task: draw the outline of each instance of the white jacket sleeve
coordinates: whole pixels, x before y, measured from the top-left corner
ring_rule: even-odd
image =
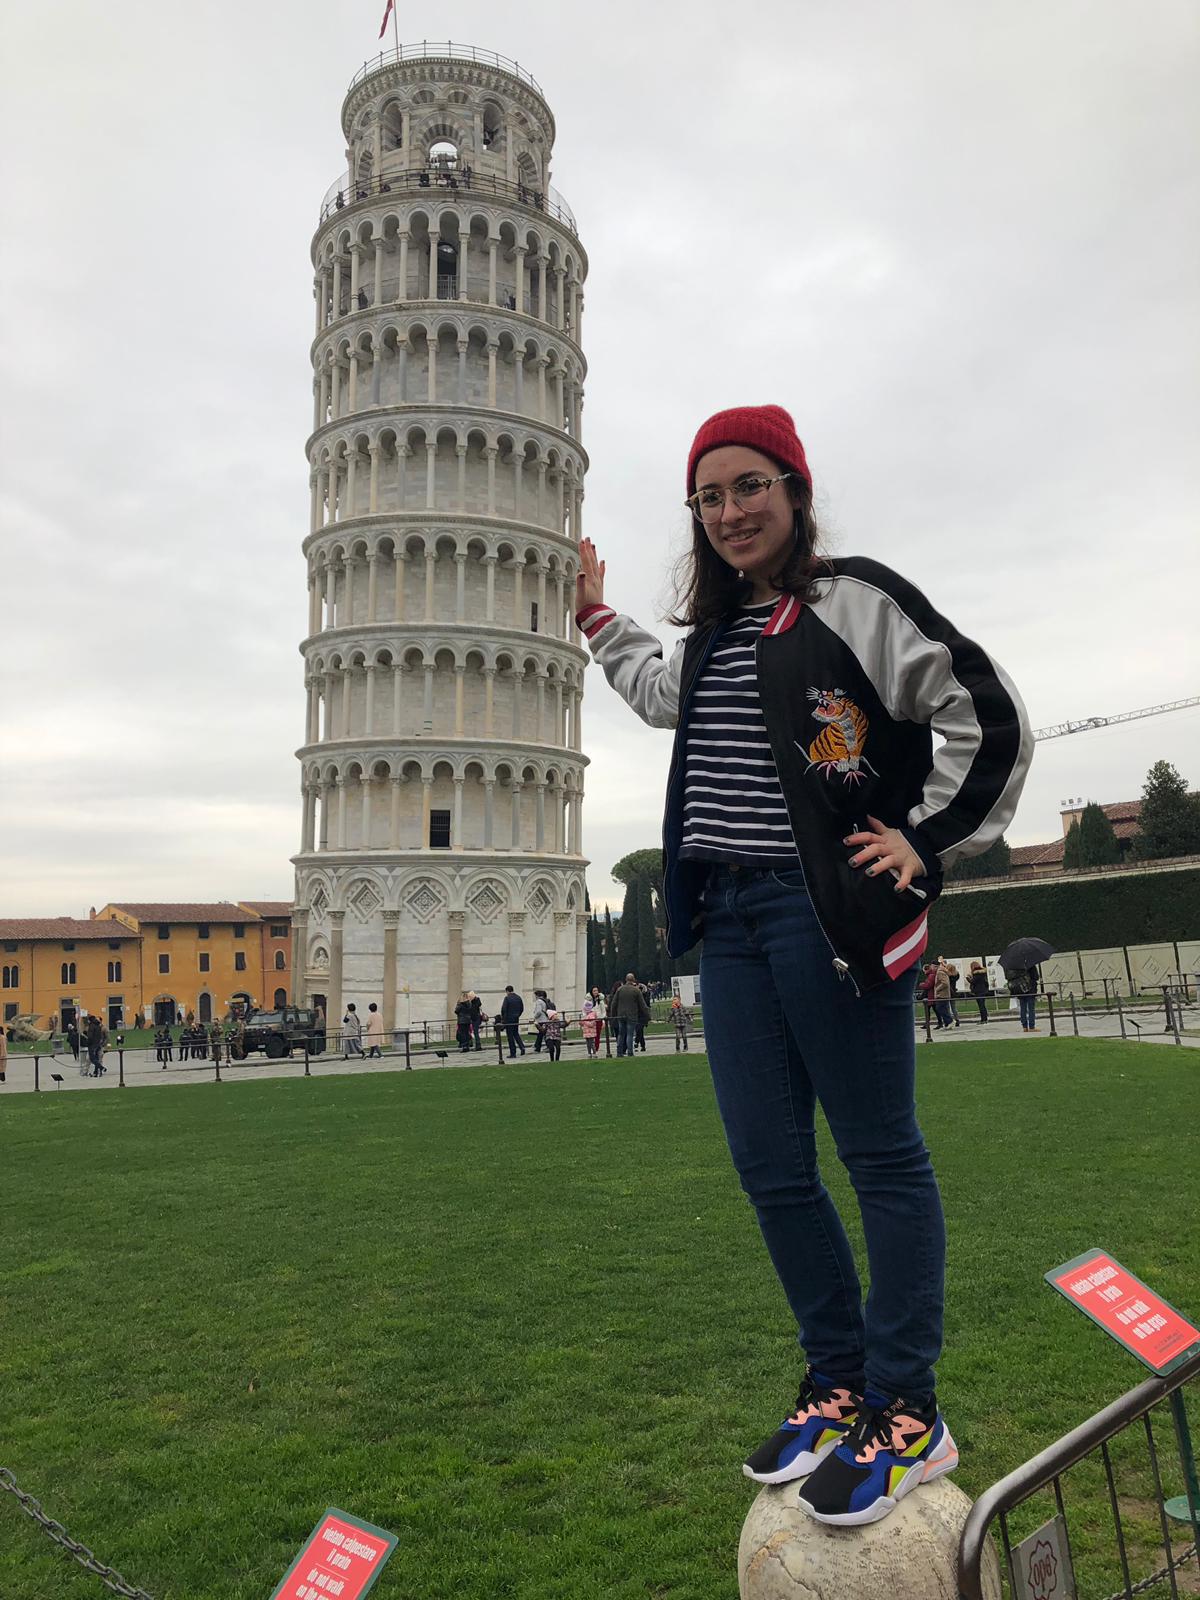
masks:
[[[649,726],[674,729],[678,720],[680,679],[684,641],[679,642],[668,660],[664,660],[662,643],[656,636],[606,606],[595,606],[580,614],[579,621],[594,656],[612,687]]]

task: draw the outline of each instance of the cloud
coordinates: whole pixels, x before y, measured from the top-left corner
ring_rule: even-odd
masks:
[[[740,17],[717,7],[611,5],[604,24],[537,0],[510,16],[472,2],[454,12],[464,37],[531,66],[558,117],[554,180],[576,212],[590,261],[583,335],[590,364],[583,436],[592,460],[584,523],[608,558],[612,601],[654,626],[680,531],[683,463],[696,424],[722,405],[773,398],[798,416],[832,544],[894,564],[1002,661],[1026,695],[1035,724],[1131,709],[1195,692],[1200,334],[1194,23],[1188,7],[951,5],[798,8],[769,0]],[[344,163],[339,104],[376,31],[360,5],[300,0],[286,11],[215,4],[165,17],[146,0],[13,12],[3,120],[9,229],[0,265],[0,422],[4,444],[0,874],[11,914],[69,912],[111,896],[286,894],[301,815],[294,750],[303,730],[304,535],[309,501],[303,444],[311,425],[311,237],[321,194]],[[626,849],[656,842],[669,739],[638,725],[592,670],[584,712],[589,767],[583,825],[594,899],[619,894],[606,870]],[[1159,754],[1200,782],[1200,723],[1187,713],[1040,748],[1010,839],[1051,838],[1064,795],[1130,799]]]

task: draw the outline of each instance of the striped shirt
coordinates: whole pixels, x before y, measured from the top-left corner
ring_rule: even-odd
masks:
[[[798,855],[764,721],[756,676],[755,645],[777,602],[743,608],[713,651],[693,691],[685,746],[684,825],[680,857],[694,859],[752,861],[755,865],[798,865]]]

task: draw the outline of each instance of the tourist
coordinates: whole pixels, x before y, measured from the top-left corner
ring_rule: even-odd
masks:
[[[520,1035],[519,1024],[524,1008],[523,998],[515,992],[512,984],[506,986],[499,1013],[499,1021],[504,1027],[507,1038],[509,1059],[513,1059],[518,1053],[523,1056],[526,1052],[526,1047]]]
[[[911,968],[926,946],[926,917],[946,865],[990,846],[1013,816],[1033,742],[1017,693],[983,650],[955,630],[911,584],[874,560],[820,558],[812,518],[812,479],[791,416],[775,405],[723,411],[701,426],[686,465],[692,544],[681,564],[676,622],[691,630],[666,662],[660,640],[604,604],[604,569],[590,540],[581,540],[576,617],[610,683],[649,725],[676,729],[666,817],[662,900],[672,958],[701,940],[706,1047],[731,1152],[796,1320],[808,1363],[798,1400],[779,1430],[746,1460],[745,1473],[763,1483],[805,1478],[799,1503],[815,1519],[845,1525],[878,1521],[913,1487],[954,1468],[957,1453],[936,1405],[934,1366],[943,1343],[944,1221],[936,1182],[915,1114]],[[849,1237],[816,1168],[815,1109],[819,1100],[859,1200],[871,1269],[871,1298],[865,1312]]]
[[[103,1063],[103,1056],[109,1042],[109,1036],[98,1015],[92,1014],[88,1017],[87,1030],[87,1053],[92,1077],[98,1077],[107,1071]]]
[[[639,987],[646,1004],[644,1017],[639,1015],[636,1027],[635,1038],[635,1047],[646,1054],[647,1046],[645,1032],[645,1027],[651,1016],[649,987],[642,982]]]
[[[474,1048],[477,1052],[482,1049],[481,1034],[483,1025],[488,1019],[487,1014],[483,1011],[481,1001],[474,991],[467,991],[467,997],[470,1004],[470,1015],[471,1031],[474,1043]]]
[[[972,960],[968,975],[968,982],[971,993],[977,1004],[981,1023],[988,1023],[990,1019],[986,1003],[986,998],[990,992],[990,988],[987,971],[980,961]]]
[[[597,1012],[595,1001],[590,998],[584,1001],[580,1022],[582,1035],[585,1043],[587,1056],[592,1058],[598,1054],[598,1044],[601,1027],[601,1020]]]
[[[950,993],[949,997],[950,1011],[955,1027],[959,1026],[960,1021],[956,1002],[959,990],[960,976],[958,968],[951,961],[945,961],[950,982]]]
[[[352,1056],[361,1057],[363,1053],[361,1041],[362,1033],[362,1021],[357,1012],[355,1003],[351,1002],[347,1006],[346,1012],[343,1018],[343,1034],[344,1060],[348,1060]]]
[[[560,1059],[564,1025],[563,1018],[557,1009],[551,1008],[547,1012],[544,1035],[549,1060],[556,1061]]]
[[[681,996],[675,995],[671,1001],[670,1018],[675,1030],[675,1049],[677,1053],[689,1050],[687,1030],[692,1021],[692,1012],[682,1004]]]
[[[381,1058],[384,1039],[384,1028],[382,1016],[378,1009],[377,1003],[371,1002],[368,1006],[368,1013],[366,1031],[367,1047],[367,1057]]]
[[[951,985],[949,969],[943,958],[939,957],[935,970],[934,989],[934,1008],[937,1016],[939,1029],[950,1029],[952,1020],[950,1003]]]
[[[64,1030],[64,1036],[76,1062],[78,1063],[80,1054],[80,1032],[76,1014],[72,1012]]]
[[[617,1056],[634,1055],[637,1032],[649,1018],[649,1007],[644,994],[633,973],[628,973],[624,983],[616,991],[609,1008],[610,1018],[617,1026]]]
[[[463,990],[455,1007],[456,1035],[460,1052],[468,1052],[472,1050],[471,1007],[468,992]]]
[[[549,1008],[547,992],[543,989],[535,989],[534,994],[535,999],[533,1014],[533,1019],[536,1035],[534,1046],[534,1053],[541,1053],[545,1040],[545,1024]]]
[[[1011,994],[1017,998],[1022,1032],[1039,1031],[1036,1024],[1036,1002],[1038,982],[1037,968],[1005,969],[1005,977]]]

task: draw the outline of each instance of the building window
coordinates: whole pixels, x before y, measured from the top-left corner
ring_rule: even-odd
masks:
[[[234,967],[236,971],[246,971],[246,956],[244,951],[239,951],[234,953]]]
[[[167,940],[170,936],[170,929],[168,925],[160,924],[158,926],[157,935],[159,940]]]
[[[198,938],[207,940],[210,936],[210,929],[208,924],[198,924]]]
[[[19,1012],[19,1008],[17,1003],[6,1003],[4,1007],[4,1020],[7,1022],[15,1018]]]
[[[108,948],[111,950],[120,950],[120,941],[108,941]]]
[[[118,960],[116,961],[109,961],[107,965],[108,975],[107,980],[109,984],[117,983],[122,981],[122,962]]]
[[[4,948],[5,952],[16,953],[19,944],[15,942],[4,942]]]
[[[61,983],[66,986],[73,986],[76,982],[76,963],[72,962],[65,962],[61,964]]]
[[[538,633],[538,606],[537,602],[532,602],[530,608],[530,631],[534,633]]]
[[[75,942],[64,942],[62,946],[64,951],[74,951],[76,947]]]
[[[449,849],[451,844],[451,812],[447,810],[431,810],[430,818],[429,847],[437,849]]]
[[[285,970],[286,966],[286,958],[283,951],[275,951],[274,965],[276,970]]]
[[[274,1005],[277,1010],[283,1007],[287,1004],[287,990],[282,988],[277,988],[274,992]]]
[[[9,966],[4,966],[2,970],[2,987],[6,989],[19,987],[20,979],[19,965],[15,964]]]
[[[199,971],[207,974],[210,970],[210,964],[211,958],[209,952],[201,952],[198,957],[199,963]]]
[[[235,939],[243,939],[245,936],[245,924],[235,924],[233,930],[233,935]]]
[[[269,928],[269,936],[275,938],[288,938],[289,929],[287,924],[271,924]]]
[[[158,971],[160,975],[165,975],[170,973],[170,958],[169,954],[160,954],[158,958]]]

